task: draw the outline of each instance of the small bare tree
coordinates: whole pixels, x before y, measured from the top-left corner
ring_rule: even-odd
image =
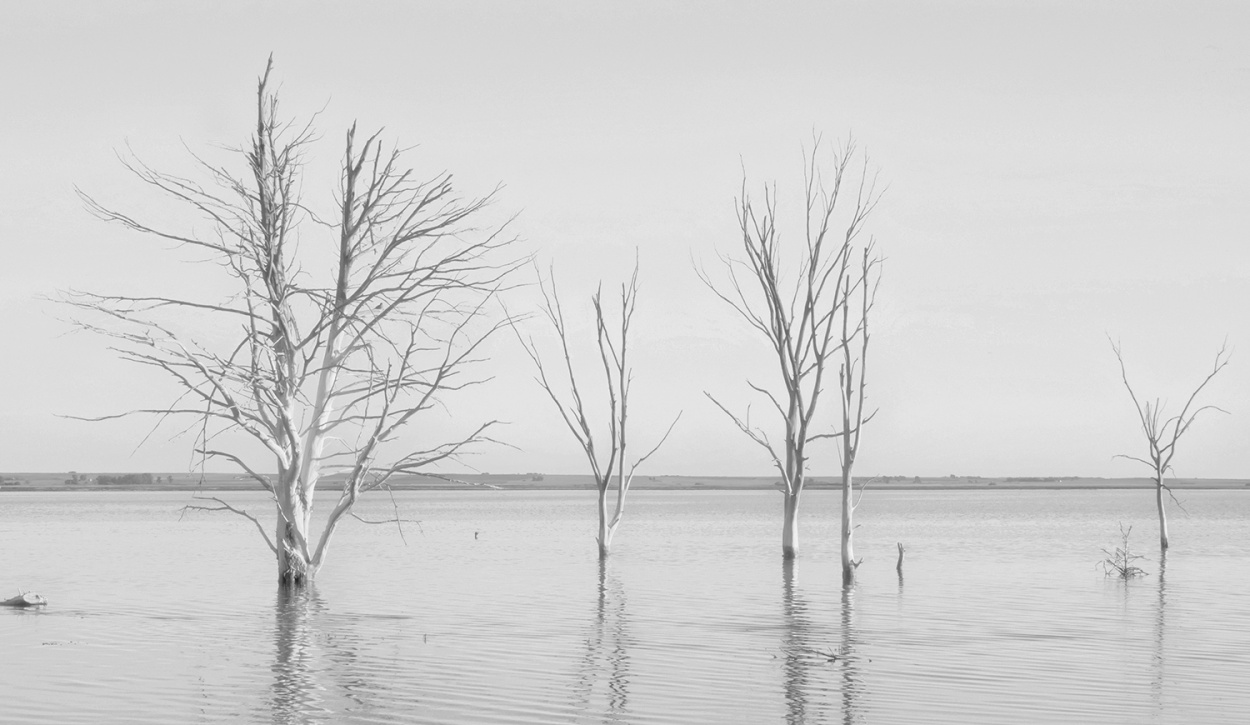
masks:
[[[873,246],[871,242],[864,247],[859,272],[845,278],[842,283],[840,344],[842,359],[839,369],[839,390],[841,399],[842,427],[838,433],[842,480],[841,533],[840,557],[844,584],[850,583],[860,562],[854,556],[853,535],[855,527],[854,516],[859,500],[853,500],[853,466],[858,453],[863,425],[874,413],[865,414],[866,375],[869,340],[868,322],[878,286],[880,258],[873,256]]]
[[[294,586],[310,581],[323,564],[333,532],[363,492],[386,487],[393,477],[453,458],[487,439],[488,421],[457,440],[396,451],[391,450],[416,416],[442,404],[445,394],[481,381],[468,375],[483,340],[503,323],[483,322],[483,308],[519,262],[500,256],[509,243],[500,229],[479,232],[472,224],[491,197],[465,200],[456,195],[448,172],[423,181],[402,165],[399,149],[385,150],[377,133],[358,143],[354,124],[347,132],[334,212],[324,222],[301,203],[302,159],[313,132],[279,120],[277,98],[269,89],[272,58],[258,84],[256,131],[242,154],[247,170],[243,176],[197,158],[206,184],[154,170],[138,162],[124,162],[137,178],[202,215],[213,227],[211,236],[157,229],[82,195],[89,209],[100,218],[205,255],[229,276],[234,292],[222,300],[69,292],[65,300],[79,309],[77,324],[109,337],[121,358],[160,370],[183,390],[169,407],[136,410],[95,420],[138,414],[194,417],[200,461],[222,460],[239,467],[274,498],[276,517],[273,539],[258,517],[221,499],[187,508],[233,512],[253,522],[277,558],[280,583]],[[339,498],[318,536],[312,529],[314,497],[325,468],[344,472]],[[227,433],[243,433],[274,457],[277,476],[266,475],[241,449],[224,450],[217,440]],[[228,323],[236,336],[220,345],[203,342],[187,329],[194,315]],[[329,234],[314,242],[303,227],[309,224]],[[304,267],[324,264],[324,276]]]
[[[619,325],[610,325],[604,310],[601,284],[591,299],[595,313],[597,345],[605,383],[604,392],[608,406],[607,445],[605,454],[596,448],[595,428],[591,423],[573,365],[569,337],[553,273],[549,287],[540,277],[539,284],[544,300],[542,311],[556,332],[561,348],[564,372],[568,388],[566,393],[559,393],[533,340],[516,335],[536,368],[536,380],[554,404],[564,422],[585,453],[598,491],[598,549],[601,560],[609,556],[612,539],[622,519],[626,497],[636,470],[664,444],[680,416],[679,412],[657,444],[632,463],[626,474],[627,430],[632,372],[628,360],[630,328],[635,308],[638,282],[638,266],[636,262],[630,282],[621,286]],[[614,511],[609,519],[608,492],[615,477],[616,494]]]
[[[805,243],[792,272],[786,269],[780,234],[776,226],[777,206],[776,186],[765,187],[763,208],[760,212],[748,194],[744,178],[737,214],[744,258],[721,256],[727,272],[727,282],[717,284],[702,270],[697,270],[704,283],[766,339],[777,360],[781,395],[749,380],[749,388],[767,399],[780,418],[784,431],[783,440],[776,445],[764,429],[752,424],[749,414],[739,417],[709,393],[705,394],[753,441],[767,451],[782,480],[784,500],[782,543],[783,558],[793,558],[798,552],[798,513],[810,455],[808,445],[822,438],[841,438],[843,501],[842,555],[845,579],[853,576],[851,474],[863,426],[873,415],[864,415],[865,367],[868,338],[867,321],[875,293],[879,258],[873,256],[871,240],[861,248],[857,242],[867,219],[880,199],[876,176],[870,177],[865,157],[844,231],[839,235],[833,227],[856,146],[851,142],[832,155],[828,180],[818,164],[821,142],[817,137],[810,155],[805,154]],[[819,432],[817,420],[827,369],[838,363],[843,427],[835,432]]]
[[[1129,542],[1132,526],[1125,529],[1124,524],[1119,523],[1122,544],[1113,551],[1103,547],[1102,551],[1107,557],[1096,565],[1103,570],[1106,577],[1114,576],[1125,580],[1147,575],[1146,571],[1135,565],[1137,561],[1146,558],[1141,555],[1131,553]]]
[[[1133,401],[1148,445],[1148,459],[1121,454],[1117,456],[1142,463],[1151,469],[1155,483],[1161,548],[1165,553],[1169,546],[1167,520],[1163,496],[1165,489],[1175,502],[1171,489],[1165,484],[1165,476],[1172,468],[1172,462],[1179,440],[1188,430],[1198,415],[1206,410],[1226,411],[1214,405],[1210,405],[1194,408],[1195,399],[1211,380],[1228,364],[1229,358],[1226,345],[1221,347],[1215,358],[1212,370],[1192,392],[1178,415],[1164,419],[1164,403],[1157,398],[1153,401],[1140,402],[1128,380],[1120,346],[1112,340],[1111,346],[1119,364],[1123,382]]]

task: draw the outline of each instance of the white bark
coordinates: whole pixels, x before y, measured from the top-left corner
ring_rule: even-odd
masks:
[[[600,558],[604,559],[610,554],[611,538],[615,528],[608,523],[608,514],[607,493],[606,488],[599,490],[598,501],[598,520],[599,524],[597,540]]]
[[[848,468],[844,470],[841,495],[841,519],[840,556],[843,580],[844,584],[853,581],[855,568],[859,565],[854,556],[853,536],[854,526],[854,503],[852,499],[853,487],[853,481]]]
[[[500,231],[476,232],[473,218],[491,199],[458,199],[446,172],[424,182],[400,165],[399,151],[385,152],[376,133],[357,146],[355,126],[347,130],[336,212],[317,217],[321,224],[299,223],[306,209],[298,194],[303,178],[302,157],[316,134],[278,119],[276,96],[268,90],[272,61],[257,86],[256,133],[243,151],[248,173],[236,178],[225,167],[200,161],[211,185],[159,172],[134,162],[126,165],[141,181],[206,215],[215,233],[205,238],[157,230],[83,196],[89,208],[99,217],[206,254],[226,270],[237,289],[223,301],[72,293],[65,300],[83,311],[102,315],[106,323],[79,322],[80,326],[111,337],[125,359],[164,371],[178,381],[187,404],[129,412],[199,418],[197,450],[204,460],[221,459],[237,465],[274,497],[274,539],[252,514],[225,504],[187,508],[233,512],[253,520],[275,554],[282,583],[301,584],[312,578],[324,563],[332,535],[362,493],[386,486],[392,478],[455,457],[463,448],[487,441],[488,422],[461,439],[399,451],[392,450],[415,416],[443,403],[444,395],[481,381],[466,377],[481,343],[500,326],[481,322],[483,307],[516,268],[516,261],[500,256],[510,242]],[[178,332],[179,313],[190,310],[219,317],[242,335],[219,351],[196,344],[193,332]],[[243,431],[270,451],[279,474],[272,480],[238,454],[212,448],[209,443],[227,431]],[[316,492],[326,470],[346,471],[338,501],[320,533],[310,530]],[[315,249],[323,227],[334,227],[335,266],[328,281],[319,282],[320,261],[300,264],[300,249]]]
[[[797,490],[794,494],[784,493],[782,545],[783,559],[790,560],[796,558],[799,550],[799,536],[798,519],[800,494]]]
[[[1156,496],[1159,524],[1160,540],[1161,550],[1165,552],[1169,546],[1169,540],[1167,522],[1163,494],[1165,486],[1161,475],[1156,477]]]
[[[628,406],[632,375],[628,362],[629,334],[637,295],[638,267],[637,262],[630,283],[621,287],[621,315],[619,327],[614,331],[609,328],[603,307],[600,287],[591,298],[596,317],[597,346],[604,375],[606,397],[608,405],[607,447],[606,460],[602,460],[596,448],[596,432],[589,419],[574,369],[567,331],[553,274],[550,292],[540,276],[540,289],[544,297],[543,311],[558,337],[563,357],[563,367],[569,390],[567,397],[557,394],[538,349],[532,339],[528,340],[513,326],[519,341],[536,368],[536,380],[546,393],[586,456],[598,491],[598,533],[596,539],[600,559],[606,559],[610,553],[612,540],[623,516],[626,497],[636,469],[662,446],[680,417],[680,413],[654,447],[634,462],[626,474],[625,465],[628,440]],[[616,491],[615,508],[609,520],[608,494],[615,478]]]
[[[1112,341],[1111,346],[1119,364],[1122,380],[1134,404],[1142,430],[1147,442],[1148,459],[1124,455],[1115,456],[1142,463],[1151,469],[1156,486],[1156,499],[1158,514],[1161,551],[1166,552],[1169,546],[1169,540],[1164,500],[1164,490],[1170,492],[1164,480],[1168,472],[1172,470],[1172,463],[1179,440],[1188,430],[1198,415],[1208,409],[1226,412],[1215,406],[1204,406],[1193,409],[1194,402],[1199,394],[1214,377],[1228,364],[1229,359],[1226,347],[1222,347],[1215,357],[1213,368],[1190,395],[1179,414],[1165,419],[1163,415],[1163,404],[1157,399],[1141,403],[1128,380],[1122,354],[1118,343]]]
[[[782,236],[776,225],[776,189],[766,185],[762,210],[747,196],[745,179],[738,203],[738,219],[743,258],[723,257],[727,281],[717,284],[701,269],[697,271],[706,285],[767,340],[778,365],[778,393],[748,380],[747,387],[764,398],[778,417],[782,435],[776,445],[764,428],[751,424],[749,417],[736,415],[709,393],[705,393],[733,422],[739,430],[766,451],[782,479],[783,494],[782,558],[791,559],[798,554],[798,511],[810,456],[808,445],[821,439],[838,437],[841,433],[818,433],[819,404],[828,367],[848,344],[847,331],[853,340],[867,333],[863,326],[837,333],[853,294],[872,286],[868,271],[878,263],[875,258],[857,273],[853,258],[863,226],[879,200],[875,178],[868,178],[866,161],[842,236],[831,232],[844,178],[855,152],[853,144],[833,155],[828,186],[817,163],[821,145],[818,138],[804,168],[806,215],[804,222],[805,247],[796,254],[797,260],[783,260]],[[857,370],[843,370],[852,377],[842,382],[860,392],[859,421],[866,422],[862,415],[862,385],[852,386]],[[859,427],[844,431],[858,439]]]

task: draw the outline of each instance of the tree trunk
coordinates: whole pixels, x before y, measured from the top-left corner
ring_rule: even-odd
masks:
[[[1162,474],[1156,476],[1156,496],[1160,528],[1160,536],[1161,550],[1165,553],[1169,546],[1167,522],[1163,498],[1164,487]]]
[[[277,490],[277,528],[274,540],[277,548],[279,586],[301,587],[310,582],[314,572],[310,570],[305,551],[309,524],[309,512],[301,503],[296,486],[292,481],[291,485],[281,485]]]
[[[610,552],[611,538],[611,532],[608,523],[607,491],[606,486],[600,486],[598,497],[599,527],[597,542],[598,542],[599,554],[600,560],[606,560]]]
[[[798,527],[799,493],[797,488],[793,493],[784,492],[783,555],[783,559],[793,559],[797,556],[798,548]]]
[[[298,555],[298,541],[295,534],[295,525],[281,520],[278,527],[280,534],[278,556],[278,576],[280,587],[301,587],[308,583],[311,578],[306,565]]]
[[[853,545],[853,481],[849,470],[844,469],[842,487],[841,543],[841,557],[843,584],[853,583],[855,564]]]

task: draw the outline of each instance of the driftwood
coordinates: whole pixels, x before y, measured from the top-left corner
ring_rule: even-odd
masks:
[[[15,597],[0,602],[0,606],[23,608],[29,607],[42,606],[47,605],[47,600],[41,595],[34,593],[22,593]]]

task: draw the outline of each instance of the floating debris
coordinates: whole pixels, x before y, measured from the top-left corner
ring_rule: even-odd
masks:
[[[21,608],[41,606],[47,605],[47,600],[41,595],[34,593],[22,593],[17,596],[0,602],[0,606],[4,606]]]

